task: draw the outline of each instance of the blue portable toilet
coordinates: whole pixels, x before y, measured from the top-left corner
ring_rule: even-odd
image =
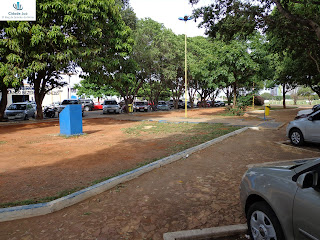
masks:
[[[75,104],[77,105],[68,105],[63,109],[59,115],[60,131],[60,135],[68,135],[66,136],[75,135],[79,135],[83,134],[82,119],[82,109],[80,104]]]

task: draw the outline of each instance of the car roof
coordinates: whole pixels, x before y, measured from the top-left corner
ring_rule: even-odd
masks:
[[[29,102],[17,102],[15,103],[11,103],[14,104],[32,104]]]

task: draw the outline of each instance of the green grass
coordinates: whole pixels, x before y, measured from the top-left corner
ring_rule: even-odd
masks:
[[[239,129],[239,127],[228,126],[221,124],[213,124],[201,123],[197,124],[187,123],[165,123],[147,122],[143,122],[136,127],[121,129],[127,134],[134,137],[144,134],[164,134],[168,139],[168,143],[171,143],[167,150],[168,152],[167,156],[176,153],[226,134]],[[0,203],[0,208],[14,207],[15,206],[26,205],[49,202],[68,195],[90,186],[94,185],[139,168],[160,159],[160,157],[139,163],[133,168],[122,170],[114,174],[94,181],[89,184],[60,192],[53,196],[43,198],[4,203]],[[116,192],[121,190],[122,186],[116,188]],[[167,133],[174,134],[174,137],[169,137]],[[85,216],[90,214],[84,213]]]
[[[8,142],[4,141],[0,141],[0,145],[6,144]]]
[[[155,134],[160,135],[171,134],[175,134],[172,139],[168,138],[168,143],[173,142],[167,150],[169,154],[176,153],[208,141],[231,132],[240,128],[238,127],[227,126],[223,124],[216,124],[200,123],[196,124],[192,123],[169,123],[147,122],[143,122],[137,126],[129,128],[122,129],[122,131],[129,135],[137,137],[146,134],[154,135]]]

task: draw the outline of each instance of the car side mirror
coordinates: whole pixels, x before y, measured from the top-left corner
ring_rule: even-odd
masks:
[[[309,121],[313,121],[313,117],[311,116],[309,116],[308,119]]]
[[[309,188],[314,187],[312,188],[318,187],[318,173],[316,172],[308,172],[300,175],[297,180],[297,186],[302,189]]]

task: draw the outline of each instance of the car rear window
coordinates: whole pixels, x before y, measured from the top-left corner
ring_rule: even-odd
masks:
[[[78,100],[64,100],[62,103],[62,105],[78,104],[79,104]]]
[[[106,101],[105,100],[104,105],[115,105],[118,103],[115,101]]]
[[[135,105],[139,105],[137,106],[141,105],[139,106],[146,105],[146,103],[142,102],[135,102]]]

